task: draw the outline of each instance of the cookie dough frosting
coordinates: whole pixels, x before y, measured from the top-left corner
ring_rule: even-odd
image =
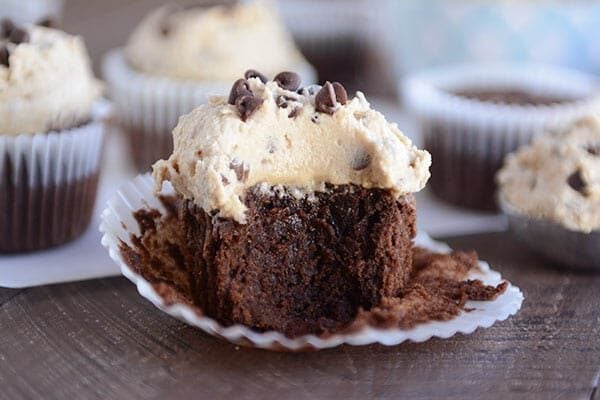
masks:
[[[144,73],[188,80],[209,80],[229,82],[241,75],[250,66],[268,73],[274,73],[286,69],[293,69],[300,63],[306,62],[295,46],[292,39],[275,13],[261,2],[253,2],[245,4],[181,9],[170,6],[160,8],[148,15],[134,31],[125,49],[127,60],[132,67]]]
[[[93,76],[86,51],[82,39],[57,30],[31,25],[19,27],[5,19],[0,30],[0,134],[15,134],[46,132],[68,128],[89,120],[93,103],[101,96],[101,85]]]
[[[600,116],[579,121],[569,132],[562,134],[548,134],[534,139],[532,144],[507,157],[505,165],[498,175],[501,199],[524,213],[536,218],[548,219],[574,231],[588,232],[600,230]]]
[[[157,162],[154,166],[156,189],[160,189],[162,182],[168,180],[181,195],[194,201],[207,212],[218,211],[219,215],[244,223],[246,209],[242,199],[247,189],[260,184],[267,190],[280,185],[295,190],[298,196],[303,196],[312,191],[325,191],[327,184],[339,185],[354,184],[369,188],[389,189],[397,196],[422,190],[429,177],[430,155],[426,151],[418,150],[395,124],[387,122],[382,114],[372,109],[362,93],[358,92],[355,98],[349,100],[343,87],[338,83],[300,88],[299,76],[289,72],[280,73],[271,82],[254,71],[249,71],[244,79],[237,80],[228,97],[215,97],[189,114],[182,117],[173,132],[174,150],[169,159]]]

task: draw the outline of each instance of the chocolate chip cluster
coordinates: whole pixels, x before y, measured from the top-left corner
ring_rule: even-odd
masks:
[[[322,86],[314,85],[306,87],[301,87],[301,79],[299,75],[293,72],[285,71],[276,75],[273,80],[284,90],[306,96],[314,96],[315,102],[315,108],[317,112],[324,113],[331,115],[335,112],[338,106],[346,104],[348,100],[347,92],[343,86],[338,82],[327,82]],[[256,78],[265,84],[268,80],[267,76],[255,70],[251,69],[246,71],[243,78],[236,81],[233,86],[229,94],[228,103],[235,106],[241,118],[244,122],[254,114],[262,104],[264,100],[256,98],[249,85],[248,79]],[[292,96],[279,95],[275,100],[278,108],[287,108],[290,102],[298,101]],[[289,118],[294,118],[299,114],[300,108],[296,106],[289,114]],[[313,117],[313,122],[319,119]]]
[[[0,40],[6,40],[11,43],[18,44],[28,42],[30,39],[29,33],[24,29],[16,25],[12,20],[8,19],[3,19],[0,23]],[[0,65],[9,66],[9,57],[10,55],[7,44],[0,47]]]

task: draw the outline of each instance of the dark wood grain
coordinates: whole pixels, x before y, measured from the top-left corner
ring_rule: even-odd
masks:
[[[358,347],[345,346],[316,353],[295,354],[277,353],[237,347],[206,335],[160,312],[137,294],[132,284],[120,278],[35,288],[8,299],[0,309],[0,396],[11,399],[26,398],[64,399],[69,398],[244,398],[372,398],[455,399],[473,398],[496,399],[592,399],[600,370],[600,275],[589,275],[549,268],[505,234],[490,234],[450,239],[450,243],[457,248],[475,248],[500,271],[524,290],[527,299],[518,315],[489,329],[445,340],[434,339],[422,344],[407,343],[394,347],[374,346]]]

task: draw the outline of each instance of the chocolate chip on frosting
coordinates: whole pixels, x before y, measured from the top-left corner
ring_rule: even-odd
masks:
[[[249,85],[248,81],[245,79],[239,79],[233,84],[228,100],[228,104],[235,105],[238,98],[242,96],[248,96],[248,95],[252,96],[252,92]]]
[[[285,71],[276,75],[273,80],[283,89],[291,91],[295,91],[299,89],[301,84],[301,79],[299,75],[293,72]]]
[[[12,30],[9,37],[9,41],[14,42],[12,43],[19,44],[29,42],[30,38],[30,36],[28,32],[24,29],[20,28],[17,27]]]
[[[586,193],[585,192],[586,183],[583,179],[580,168],[574,172],[568,177],[567,182],[572,189],[582,194]]]
[[[7,18],[4,18],[0,23],[0,35],[3,37],[7,38],[11,35],[12,30],[16,28],[16,26],[12,20]]]
[[[335,112],[337,104],[346,104],[348,99],[346,91],[344,87],[338,82],[331,83],[327,81],[317,94],[315,98],[315,107],[317,111],[332,115]]]
[[[240,160],[234,159],[230,162],[229,168],[233,170],[235,173],[237,178],[239,182],[244,182],[248,179],[249,173],[249,167],[243,162],[238,161]]]
[[[245,79],[257,78],[263,83],[267,83],[268,79],[265,75],[253,69],[250,69],[246,71],[244,75]]]
[[[368,167],[371,162],[371,155],[367,152],[364,150],[360,150],[355,156],[351,163],[351,168],[356,171],[360,171],[363,170]]]
[[[59,27],[59,24],[57,20],[52,17],[48,16],[40,20],[36,23],[36,25],[48,28],[53,28],[55,29]]]
[[[246,122],[249,117],[253,115],[256,111],[262,104],[262,99],[257,99],[254,95],[250,94],[251,95],[244,95],[236,99],[235,105],[241,117],[242,121]]]
[[[10,55],[7,47],[6,46],[2,46],[1,48],[0,46],[0,65],[5,65],[3,66],[9,67],[9,57]]]
[[[596,146],[590,145],[586,147],[586,151],[590,154],[594,156],[599,156],[600,154],[600,144],[599,144]]]

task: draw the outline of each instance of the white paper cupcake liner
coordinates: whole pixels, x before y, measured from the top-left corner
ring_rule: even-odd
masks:
[[[29,251],[45,248],[64,243],[76,237],[84,231],[91,219],[99,172],[105,128],[105,119],[109,111],[105,103],[98,103],[93,111],[92,121],[81,126],[67,130],[45,133],[13,135],[0,135],[0,253]]]
[[[176,125],[180,116],[186,114],[207,101],[209,95],[223,95],[229,92],[232,82],[199,82],[173,79],[139,73],[127,65],[123,49],[114,49],[106,55],[103,64],[103,75],[107,81],[112,99],[116,105],[119,122],[127,132],[130,139],[135,164],[140,171],[147,171],[155,161],[168,156],[172,150],[172,140],[171,131]],[[302,63],[294,69],[301,77],[304,84],[315,83],[316,75],[310,64]]]
[[[489,66],[483,65],[459,66],[432,69],[406,77],[401,88],[406,106],[420,120],[425,146],[433,155],[431,188],[437,195],[451,202],[468,207],[494,209],[494,174],[499,169],[506,154],[529,142],[533,136],[549,131],[559,131],[583,116],[600,107],[600,96],[598,90],[598,82],[594,77],[568,69],[540,66],[511,65]],[[569,99],[574,98],[579,100],[558,104],[534,106],[512,105],[479,101],[453,95],[450,90],[472,89],[526,90],[542,96],[546,95]]]
[[[202,315],[195,309],[186,304],[167,301],[158,294],[153,285],[135,272],[124,262],[119,246],[121,242],[131,245],[131,235],[140,235],[138,225],[133,216],[133,212],[142,208],[159,210],[164,213],[165,209],[160,201],[152,192],[152,179],[150,175],[141,175],[122,189],[107,203],[107,207],[102,214],[100,230],[103,234],[102,243],[107,249],[112,259],[119,265],[124,276],[135,283],[140,294],[166,313],[202,330],[208,334],[222,338],[234,344],[274,350],[298,351],[323,349],[343,344],[360,345],[379,343],[386,345],[395,345],[408,340],[416,342],[425,341],[433,337],[448,338],[458,333],[469,334],[479,328],[489,327],[497,321],[504,320],[518,311],[524,298],[519,288],[509,285],[506,291],[494,301],[484,302],[469,301],[465,306],[474,309],[469,312],[463,312],[451,321],[434,321],[418,325],[411,329],[382,329],[366,327],[351,333],[335,334],[324,338],[313,335],[306,335],[292,339],[279,332],[257,332],[248,327],[239,324],[226,327],[211,318]],[[479,279],[490,285],[496,285],[502,281],[500,274],[490,269],[488,263],[480,262],[480,272],[472,272],[468,278]],[[450,248],[444,244],[434,241],[424,234],[420,234],[416,240],[417,244],[437,252],[449,252]],[[165,185],[164,194],[173,190]]]

